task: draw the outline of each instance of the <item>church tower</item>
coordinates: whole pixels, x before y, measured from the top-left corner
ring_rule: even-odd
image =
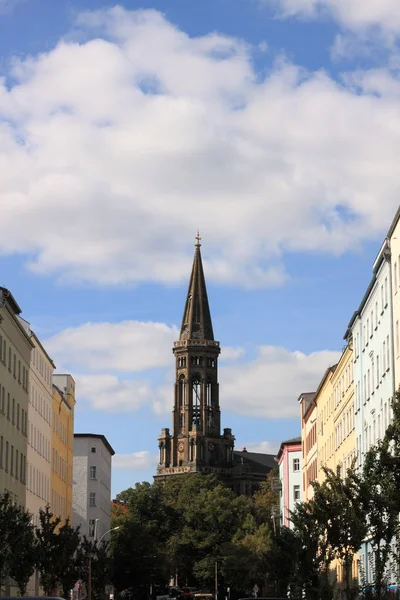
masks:
[[[214,337],[200,248],[200,237],[197,233],[193,265],[183,316],[179,340],[174,343],[175,371],[176,372],[172,424],[172,433],[167,429],[163,429],[159,439],[159,462],[155,479],[163,479],[169,475],[192,472],[217,473],[229,475],[233,470],[234,457],[233,453],[234,439],[230,429],[225,429],[221,436],[221,420],[219,400],[218,369],[218,359],[221,347]]]

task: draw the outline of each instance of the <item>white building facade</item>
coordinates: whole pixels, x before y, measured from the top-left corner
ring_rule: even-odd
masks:
[[[286,527],[292,528],[292,524],[290,516],[295,507],[296,503],[303,500],[302,469],[302,448],[301,437],[297,437],[281,443],[277,457],[279,468],[280,490],[280,506],[281,524]]]
[[[112,457],[115,452],[104,435],[80,433],[82,434],[74,434],[73,492],[73,526],[81,525],[81,535],[85,535],[90,538],[99,540],[110,530],[111,512],[111,483]]]
[[[389,241],[385,240],[373,265],[373,276],[358,310],[354,313],[346,333],[347,337],[352,339],[354,367],[354,406],[357,464],[362,467],[365,454],[378,440],[382,438],[391,419],[391,402],[395,390],[394,371],[392,292],[391,277],[391,258]],[[368,544],[364,544],[360,552],[360,564],[368,582],[369,580],[369,559]]]
[[[393,321],[393,326],[394,344],[393,342],[394,354],[395,384],[395,389],[399,391],[400,381],[400,207],[389,230],[388,236],[390,244],[391,254],[391,271],[392,293]]]

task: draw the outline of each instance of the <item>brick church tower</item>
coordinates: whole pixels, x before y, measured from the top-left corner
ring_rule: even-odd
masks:
[[[200,249],[200,238],[197,234],[193,264],[183,317],[179,340],[174,343],[175,368],[176,372],[172,426],[172,434],[168,428],[164,429],[158,438],[159,446],[159,462],[155,479],[161,480],[170,475],[185,473],[216,473],[229,480],[232,474],[234,463],[234,437],[229,429],[225,429],[221,435],[218,375],[218,359],[220,352],[220,343],[214,340],[213,330]]]

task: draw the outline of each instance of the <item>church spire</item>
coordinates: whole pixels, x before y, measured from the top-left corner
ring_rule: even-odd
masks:
[[[200,236],[198,231],[196,237],[194,260],[183,317],[180,335],[180,340],[214,340],[213,330],[209,305],[204,274],[200,249]]]

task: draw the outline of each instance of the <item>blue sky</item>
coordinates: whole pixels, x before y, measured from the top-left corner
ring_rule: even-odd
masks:
[[[342,347],[344,330],[370,279],[372,262],[399,204],[400,111],[399,50],[400,16],[395,0],[173,0],[114,3],[100,0],[0,0],[0,283],[10,288],[61,371],[71,371],[77,382],[76,431],[104,433],[116,451],[113,476],[113,494],[154,474],[159,430],[171,425],[173,370],[172,344],[178,333],[193,254],[194,235],[199,226],[202,237],[202,252],[216,337],[223,347],[220,374],[223,426],[232,427],[239,448],[274,452],[282,440],[299,434],[297,396],[316,387],[326,367],[334,362]]]

